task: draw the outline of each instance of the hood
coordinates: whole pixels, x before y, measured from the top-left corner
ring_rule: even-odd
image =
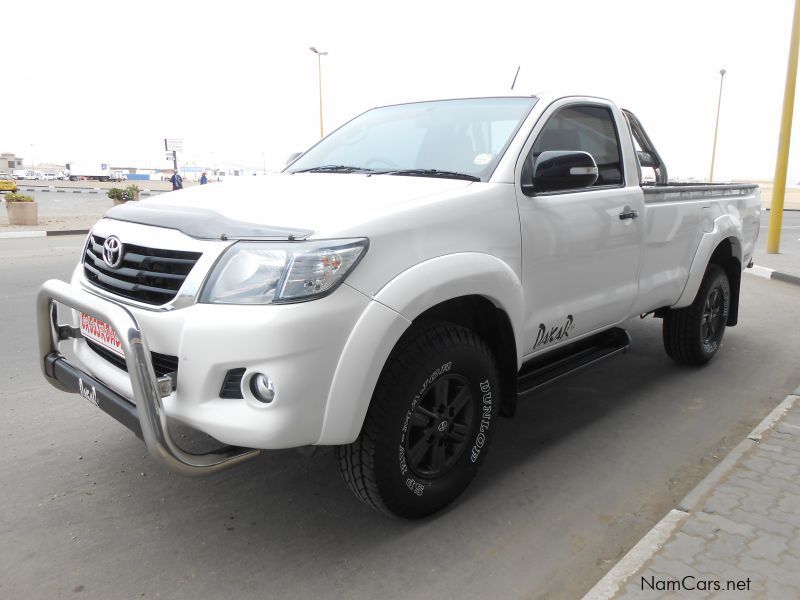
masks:
[[[309,173],[287,174],[280,173],[257,178],[196,186],[113,208],[105,214],[109,218],[177,229],[198,238],[245,238],[296,239],[308,237],[321,230],[333,232],[397,212],[400,205],[430,196],[463,189],[473,182],[463,180],[420,177],[334,173]]]

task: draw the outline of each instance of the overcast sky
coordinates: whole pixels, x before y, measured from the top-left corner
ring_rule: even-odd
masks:
[[[325,132],[372,106],[422,99],[507,94],[517,65],[521,66],[515,93],[532,94],[543,90],[606,96],[637,114],[667,162],[671,175],[708,177],[720,68],[726,68],[716,166],[718,178],[769,178],[773,176],[793,3],[789,0],[750,2],[707,0],[644,2],[640,0],[443,2],[334,2],[146,1],[82,0],[78,2],[27,0],[0,4],[6,78],[15,82],[13,88],[3,86],[0,148],[43,163],[91,160],[166,167],[163,137],[182,137],[185,141],[184,161],[240,163],[277,169],[289,153],[306,148],[318,137],[317,59],[307,48],[312,45],[330,53],[322,59]],[[800,114],[795,121],[789,176],[792,184],[800,178]]]

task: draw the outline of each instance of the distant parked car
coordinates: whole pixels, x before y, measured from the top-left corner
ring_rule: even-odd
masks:
[[[40,179],[44,181],[53,181],[57,180],[57,174],[53,172],[47,172],[41,174]]]
[[[14,193],[18,192],[17,191],[17,186],[16,182],[14,178],[11,174],[0,174],[0,191],[6,191]]]

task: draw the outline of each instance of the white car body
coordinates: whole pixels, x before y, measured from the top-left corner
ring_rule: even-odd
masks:
[[[197,302],[198,294],[217,260],[236,240],[197,239],[178,230],[106,218],[96,224],[91,235],[118,237],[124,244],[203,253],[175,299],[163,306],[150,306],[95,287],[86,277],[83,264],[77,265],[69,285],[123,307],[136,319],[150,351],[179,357],[176,390],[162,398],[166,415],[232,446],[261,449],[348,444],[357,438],[381,371],[399,338],[422,313],[453,298],[480,296],[506,315],[514,335],[509,350],[516,370],[530,359],[615,326],[636,315],[691,304],[713,252],[724,243],[741,269],[750,262],[758,233],[760,205],[758,188],[749,186],[643,188],[633,142],[624,115],[611,101],[590,97],[540,97],[510,143],[488,181],[314,173],[278,174],[210,186],[199,186],[140,201],[141,208],[210,209],[229,219],[267,226],[301,227],[312,232],[306,239],[369,238],[369,250],[334,293],[313,301],[276,305],[222,305]],[[568,104],[584,102],[609,107],[620,133],[625,185],[530,198],[519,191],[523,159],[549,115]],[[92,351],[81,338],[70,341],[80,369],[105,384],[135,405],[130,375]],[[255,373],[266,373],[276,386],[273,403],[259,402],[243,382],[241,399],[220,398],[220,387],[228,370],[245,368],[244,383]],[[620,220],[625,210],[638,212],[639,219]],[[80,325],[80,312],[72,311],[72,326]],[[542,329],[551,340],[542,343]]]

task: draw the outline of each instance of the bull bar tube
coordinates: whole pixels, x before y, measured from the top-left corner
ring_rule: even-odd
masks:
[[[148,346],[135,317],[126,307],[85,290],[78,289],[63,281],[52,279],[45,282],[38,293],[36,306],[41,368],[46,380],[55,387],[63,391],[81,394],[142,438],[153,458],[175,473],[188,476],[206,476],[234,466],[258,456],[261,452],[256,449],[230,447],[204,454],[191,454],[180,449],[171,436],[167,424],[167,417],[162,402],[163,378],[156,379]],[[58,346],[61,341],[82,336],[79,328],[58,324],[56,302],[78,311],[100,318],[113,328],[120,340],[132,386],[135,408],[121,395],[72,365],[59,352]],[[172,392],[170,384],[163,394],[167,396]]]

